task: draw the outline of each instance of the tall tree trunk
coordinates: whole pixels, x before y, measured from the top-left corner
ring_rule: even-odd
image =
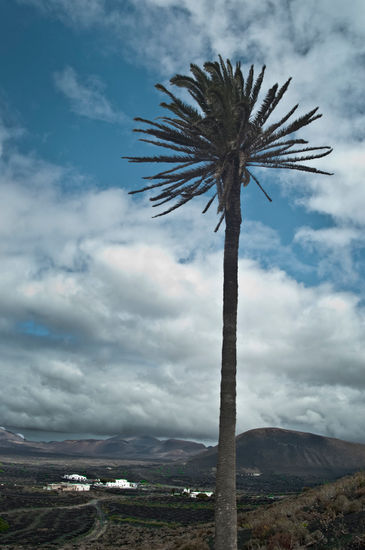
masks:
[[[236,343],[238,292],[238,259],[239,241],[241,220],[240,193],[241,186],[238,178],[233,178],[237,181],[233,183],[230,195],[229,207],[226,212],[225,222],[226,221],[224,254],[223,311],[223,332],[220,407],[218,458],[216,478],[215,509],[215,550],[237,550],[237,518],[236,495],[236,451],[235,440],[236,418]]]

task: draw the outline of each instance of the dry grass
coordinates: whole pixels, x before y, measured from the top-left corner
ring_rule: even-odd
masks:
[[[290,497],[257,511],[239,515],[239,525],[242,529],[250,532],[250,540],[241,548],[274,550],[304,548],[333,548],[365,548],[356,545],[364,533],[361,526],[365,519],[365,473],[359,473],[349,477],[343,478],[333,483],[324,485],[318,488],[308,490],[296,497]]]

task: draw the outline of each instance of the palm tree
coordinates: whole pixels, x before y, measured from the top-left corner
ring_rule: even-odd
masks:
[[[297,104],[279,121],[265,125],[289,87],[290,78],[280,87],[276,84],[268,90],[260,106],[255,108],[265,72],[265,65],[256,79],[252,65],[245,82],[239,61],[234,68],[228,59],[225,64],[219,55],[219,62],[206,62],[203,69],[192,63],[190,67],[192,76],[176,75],[169,82],[187,91],[195,102],[195,107],[181,100],[162,85],[157,83],[156,88],[170,99],[160,105],[170,113],[157,122],[138,117],[134,119],[144,124],[144,128],[134,130],[145,135],[142,141],[168,149],[170,154],[144,157],[122,157],[136,163],[171,163],[173,167],[146,178],[152,184],[129,193],[158,190],[151,199],[154,207],[177,201],[155,217],[168,214],[197,196],[208,193],[209,197],[203,213],[217,200],[219,219],[215,232],[225,220],[223,306],[223,332],[218,459],[216,479],[215,550],[235,550],[237,545],[236,478],[235,428],[236,424],[236,340],[238,289],[238,257],[241,220],[241,189],[253,181],[271,202],[254,173],[254,167],[294,169],[319,174],[331,174],[303,164],[301,162],[323,157],[332,152],[330,146],[306,147],[308,142],[295,136],[298,130],[321,117],[316,108],[293,121],[287,123],[297,109]]]

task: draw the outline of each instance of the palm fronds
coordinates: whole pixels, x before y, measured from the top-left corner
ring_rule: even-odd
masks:
[[[169,99],[160,105],[169,112],[171,116],[160,117],[160,122],[137,117],[136,121],[144,124],[143,128],[136,128],[135,132],[144,134],[140,141],[170,150],[174,154],[124,157],[130,162],[174,164],[175,166],[144,178],[154,183],[130,192],[131,194],[160,189],[151,199],[157,207],[176,198],[174,205],[154,217],[165,215],[185,204],[193,198],[217,188],[202,212],[207,211],[217,197],[218,210],[221,214],[217,229],[222,222],[229,204],[232,181],[237,177],[244,187],[252,180],[271,202],[271,200],[251,169],[255,167],[278,168],[332,175],[328,172],[301,163],[328,156],[332,150],[329,146],[303,147],[308,141],[295,137],[298,131],[322,116],[316,108],[290,122],[291,117],[297,109],[297,104],[279,120],[267,126],[266,124],[289,87],[291,77],[280,88],[277,83],[268,90],[259,107],[255,109],[264,78],[265,65],[256,79],[252,65],[245,81],[239,62],[233,67],[229,59],[225,62],[219,55],[219,62],[206,62],[203,69],[193,63],[190,67],[192,76],[176,74],[169,83],[187,91],[194,100],[196,107],[184,102],[160,83],[155,87]]]

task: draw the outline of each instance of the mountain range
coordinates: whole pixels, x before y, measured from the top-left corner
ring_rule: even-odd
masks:
[[[353,443],[309,433],[275,428],[260,428],[248,431],[236,437],[237,467],[237,474],[272,474],[298,476],[321,476],[334,477],[365,469],[365,444]],[[168,439],[163,441],[151,436],[124,437],[119,435],[103,440],[92,439],[43,442],[28,441],[21,436],[1,427],[0,432],[0,454],[7,454],[35,456],[67,456],[111,458],[125,460],[151,460],[183,462],[187,470],[205,473],[214,473],[217,460],[217,446],[208,448],[201,443],[176,439]]]
[[[176,439],[169,439],[162,441],[152,436],[138,436],[125,438],[119,435],[104,440],[90,439],[41,442],[28,441],[22,436],[1,427],[0,432],[0,453],[28,455],[51,455],[97,457],[103,457],[136,460],[184,460],[206,449],[205,444]]]

